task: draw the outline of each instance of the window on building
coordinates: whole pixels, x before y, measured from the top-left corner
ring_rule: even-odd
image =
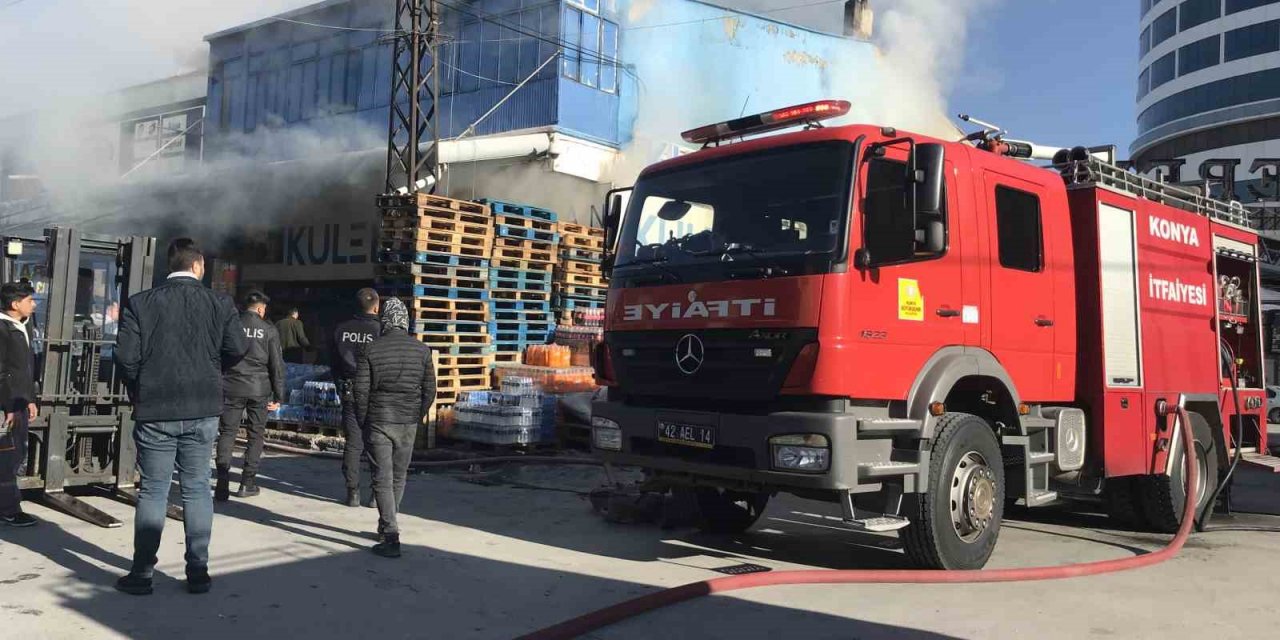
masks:
[[[1219,64],[1221,55],[1220,36],[1216,34],[1178,49],[1178,75],[1181,76]]]
[[[1151,50],[1151,28],[1149,26],[1143,30],[1140,36],[1140,57],[1145,55]]]
[[[1229,31],[1225,35],[1225,61],[1231,61],[1262,54],[1280,51],[1280,20],[1272,20]]]
[[[1280,0],[1226,0],[1225,5],[1225,13],[1228,15],[1267,5],[1280,3]]]
[[[1138,127],[1140,135],[1173,121],[1209,111],[1266,100],[1280,98],[1280,67],[1260,71],[1206,83],[1178,93],[1155,103],[1139,116]]]
[[[566,6],[563,15],[564,26],[563,30],[566,47],[563,53],[562,72],[564,76],[591,87],[595,87],[608,92],[614,92],[617,88],[617,64],[616,59],[618,32],[617,25],[590,12],[580,10],[571,6]],[[584,3],[573,0],[568,4],[578,6],[598,6],[598,0],[588,0]]]
[[[1221,0],[1187,0],[1178,6],[1179,14],[1179,31],[1185,31],[1199,25],[1221,17],[1221,11],[1222,7]]]
[[[1150,89],[1150,69],[1148,68],[1143,70],[1139,77],[1138,88],[1138,98],[1140,99],[1149,93]]]
[[[1177,9],[1175,8],[1166,12],[1159,17],[1151,24],[1152,34],[1152,39],[1151,46],[1154,48],[1177,33]]]
[[[1037,272],[1043,269],[1043,246],[1040,203],[1037,195],[1003,186],[997,186],[995,192],[999,260],[1002,267],[1024,271]]]
[[[1152,90],[1172,80],[1176,77],[1176,52],[1171,52],[1155,61],[1150,68],[1150,81]]]

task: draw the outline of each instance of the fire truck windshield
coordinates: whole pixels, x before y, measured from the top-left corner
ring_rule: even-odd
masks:
[[[797,275],[827,271],[843,245],[840,239],[849,209],[853,143],[835,141],[781,148],[689,165],[642,178],[637,184],[622,226],[616,265],[642,271],[652,268],[687,281],[719,279],[726,268],[760,267],[775,275]]]

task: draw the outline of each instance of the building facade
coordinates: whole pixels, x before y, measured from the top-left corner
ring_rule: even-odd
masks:
[[[1280,167],[1280,0],[1138,0],[1141,14],[1139,44],[1140,68],[1137,97],[1138,136],[1131,147],[1131,156],[1142,173],[1156,173],[1175,182],[1214,182],[1213,192],[1244,202],[1258,210],[1263,230],[1280,228],[1270,220],[1270,203],[1280,199],[1280,187],[1272,177]]]

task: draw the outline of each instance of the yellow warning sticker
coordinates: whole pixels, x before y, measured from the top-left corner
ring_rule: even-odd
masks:
[[[918,284],[917,280],[899,278],[898,283],[898,318],[901,320],[924,321],[924,300]]]

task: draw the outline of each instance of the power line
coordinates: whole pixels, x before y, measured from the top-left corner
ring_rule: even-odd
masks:
[[[335,25],[322,24],[296,20],[280,17],[273,17],[272,20],[299,25],[335,30],[357,32],[370,32],[390,34],[395,34],[399,33],[396,29],[366,28],[350,27]],[[23,0],[16,0],[17,3]]]

